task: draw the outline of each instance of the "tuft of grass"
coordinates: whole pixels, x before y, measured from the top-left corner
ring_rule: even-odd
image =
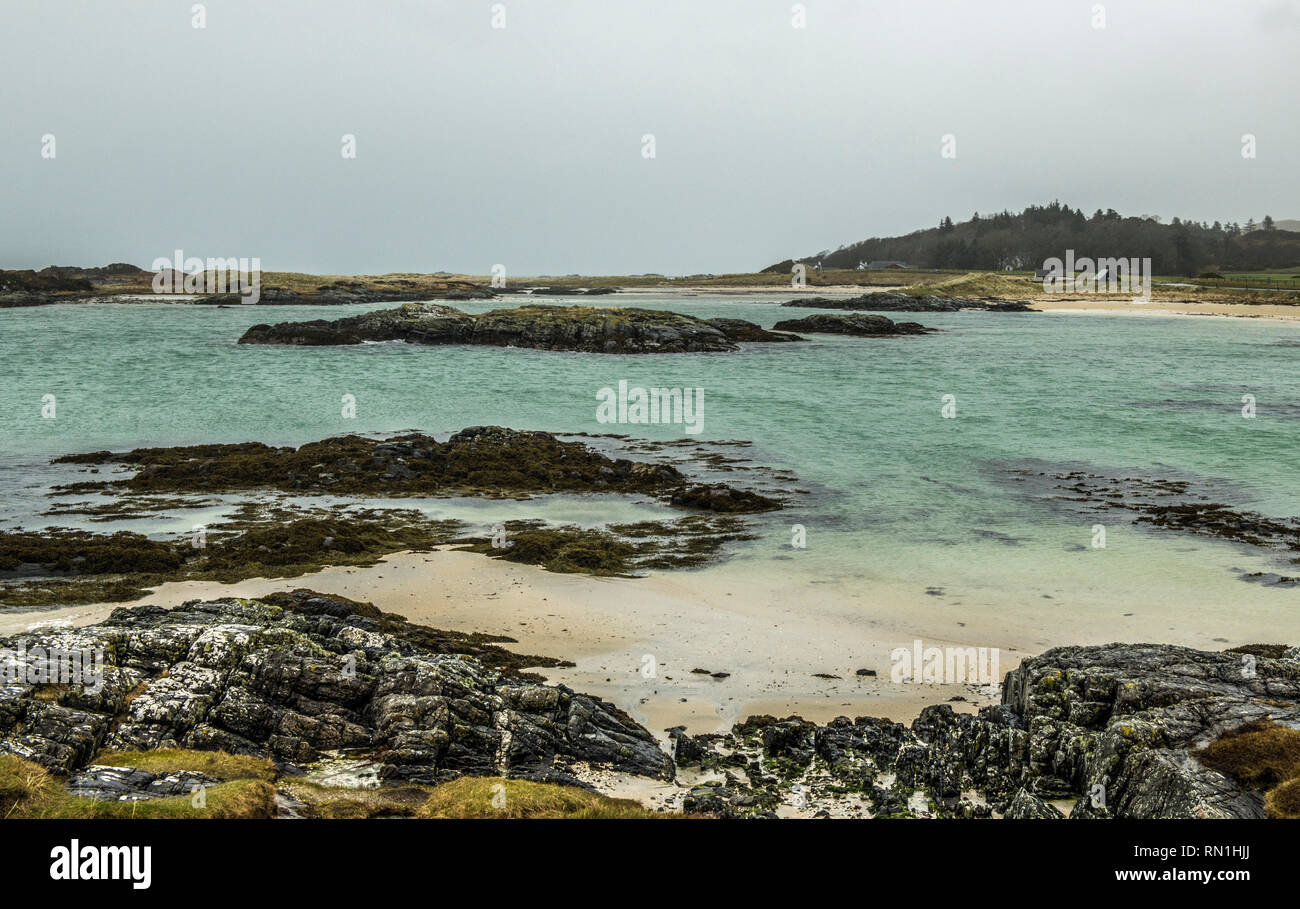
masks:
[[[403,786],[368,789],[328,786],[311,781],[296,779],[281,782],[281,789],[305,804],[310,815],[317,818],[336,819],[398,818],[416,817],[419,810],[428,800],[436,787],[414,784]]]
[[[1288,781],[1274,788],[1265,797],[1265,813],[1267,817],[1278,819],[1300,819],[1300,777]]]
[[[72,795],[64,789],[62,781],[41,766],[12,755],[0,755],[0,817],[20,819],[180,818],[273,818],[276,812],[275,788],[267,781],[244,779],[221,783],[205,790],[203,804],[196,805],[191,795],[135,802],[99,800]]]
[[[92,763],[109,766],[134,768],[157,774],[184,771],[197,772],[222,781],[248,779],[271,781],[277,776],[274,763],[268,759],[245,755],[234,755],[218,751],[200,751],[185,749],[159,749],[148,751],[104,751],[99,753]]]
[[[665,815],[644,808],[633,800],[608,798],[576,787],[501,778],[467,777],[434,786],[420,785],[358,789],[325,786],[315,782],[296,779],[281,782],[282,790],[305,803],[312,816],[331,819],[390,818],[453,819],[483,818],[512,819],[535,818],[659,818]]]
[[[576,787],[492,777],[463,777],[438,786],[415,815],[421,818],[460,819],[477,818],[526,819],[562,818],[583,819],[630,819],[661,818],[667,816],[645,808],[633,800],[612,798],[595,794]]]

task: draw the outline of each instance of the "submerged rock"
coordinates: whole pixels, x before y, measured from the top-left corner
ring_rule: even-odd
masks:
[[[345,748],[378,762],[383,780],[437,782],[468,774],[547,779],[577,761],[641,776],[671,779],[674,765],[648,732],[615,706],[560,686],[543,685],[505,666],[490,668],[494,648],[461,648],[473,639],[418,626],[362,603],[301,590],[254,600],[191,601],[173,610],[150,606],[115,610],[105,622],[69,631],[43,631],[0,640],[5,651],[32,654],[36,647],[103,654],[102,685],[89,681],[57,687],[28,683],[22,673],[0,690],[0,749],[74,778],[75,788],[136,797],[152,788],[185,789],[194,779],[145,779],[142,771],[86,766],[100,749],[143,750],[178,747],[268,757],[284,768],[316,761],[323,753]]]
[[[819,333],[834,333],[870,337],[878,337],[908,334],[923,334],[934,330],[913,322],[895,322],[887,317],[874,314],[852,313],[848,314],[818,314],[799,319],[787,320],[776,323],[774,329],[780,331],[799,331]]]
[[[453,344],[506,346],[601,353],[654,353],[732,351],[739,348],[732,335],[745,334],[744,340],[789,340],[756,327],[720,326],[694,317],[661,310],[532,304],[511,309],[500,309],[477,315],[439,304],[421,303],[330,321],[320,320],[251,326],[240,340],[241,344],[343,345],[398,340],[431,345]]]

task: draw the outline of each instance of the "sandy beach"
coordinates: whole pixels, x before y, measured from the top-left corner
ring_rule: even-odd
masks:
[[[1130,299],[1096,299],[1078,296],[1043,295],[1027,300],[1032,306],[1045,312],[1111,314],[1146,316],[1199,316],[1249,318],[1289,322],[1300,321],[1300,306],[1291,305],[1200,302],[1185,300],[1163,300],[1157,297],[1148,302],[1134,302]]]
[[[330,567],[312,575],[285,579],[252,579],[233,584],[186,582],[165,584],[141,601],[0,614],[0,635],[51,622],[94,624],[118,607],[154,604],[170,607],[194,598],[251,597],[303,587],[365,601],[433,627],[507,635],[518,640],[512,650],[572,660],[575,667],[544,670],[547,679],[613,701],[658,735],[679,724],[693,733],[719,731],[752,714],[799,715],[822,723],[837,716],[877,715],[908,722],[927,704],[950,702],[956,711],[971,712],[998,697],[976,684],[895,684],[890,681],[890,650],[919,638],[929,646],[998,646],[1000,675],[1014,668],[1022,658],[1061,644],[1106,643],[1116,639],[1172,642],[1219,649],[1225,646],[1221,624],[1186,604],[1153,602],[1136,611],[1130,601],[1103,595],[1087,608],[1045,613],[1041,600],[1031,597],[993,609],[974,609],[901,586],[873,585],[870,590],[818,584],[798,575],[756,571],[740,560],[697,571],[655,574],[638,578],[603,578],[555,573],[462,551],[399,552],[368,568]],[[1270,610],[1240,609],[1232,624],[1233,640],[1271,639],[1277,620]],[[874,670],[876,676],[858,676],[858,669]]]

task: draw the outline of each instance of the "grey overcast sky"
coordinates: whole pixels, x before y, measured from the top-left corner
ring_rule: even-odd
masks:
[[[1056,199],[1077,206],[1213,221],[1300,217],[1300,0],[1107,0],[1100,29],[1094,0],[808,0],[802,30],[788,0],[503,0],[506,28],[493,28],[492,0],[208,0],[205,29],[193,28],[193,0],[5,0],[0,5],[1,267],[151,262],[179,248],[194,256],[260,256],[264,270],[356,273],[450,270],[484,275],[498,262],[514,275],[745,271],[853,241]],[[1242,136],[1257,136],[1257,158],[1242,158]],[[356,159],[341,157],[342,135],[356,136]],[[943,135],[955,135],[956,158],[940,156]],[[655,158],[641,155],[644,134],[655,136]],[[55,136],[55,158],[41,157],[46,134]]]

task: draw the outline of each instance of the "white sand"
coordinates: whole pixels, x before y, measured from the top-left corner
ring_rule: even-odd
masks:
[[[0,614],[0,635],[52,621],[83,625],[102,620],[114,609],[149,603],[172,607],[192,598],[251,597],[302,587],[358,599],[438,628],[508,635],[518,640],[510,649],[571,660],[576,667],[543,670],[548,679],[615,702],[657,733],[679,723],[694,732],[718,731],[753,713],[799,714],[822,722],[838,715],[881,715],[908,721],[924,706],[959,695],[969,700],[952,704],[961,711],[997,700],[973,685],[890,684],[889,650],[921,634],[908,617],[916,606],[881,602],[863,612],[860,600],[815,599],[806,582],[773,585],[727,566],[629,579],[558,574],[465,552],[443,551],[428,553],[397,553],[371,568],[330,567],[310,576],[288,579],[252,579],[229,585],[212,582],[169,582],[144,599],[130,603],[80,606],[50,611]],[[1020,654],[1001,653],[1000,672],[1014,668]],[[696,668],[731,674],[723,680],[690,672]],[[970,646],[991,640],[971,625]],[[925,634],[926,646],[950,643],[946,638]],[[855,676],[858,667],[877,670],[875,678]],[[842,676],[839,680],[813,677],[815,672]]]
[[[70,607],[53,611],[0,613],[0,634],[11,634],[50,620],[87,624],[103,619],[116,607],[149,603],[172,607],[189,599],[259,595],[302,587],[365,601],[432,627],[509,635],[517,651],[573,660],[576,667],[544,670],[547,679],[615,702],[656,733],[679,723],[693,732],[718,731],[753,713],[799,714],[820,723],[839,715],[876,715],[909,722],[923,706],[961,696],[954,709],[969,711],[998,698],[970,684],[932,685],[890,682],[890,650],[920,637],[927,646],[998,647],[1000,678],[1024,657],[1057,645],[1151,640],[1214,649],[1248,641],[1275,639],[1291,603],[1242,589],[1227,615],[1215,591],[1207,591],[1205,603],[1159,596],[1160,578],[1150,578],[1151,589],[1122,592],[1101,587],[1087,603],[1051,608],[1036,593],[983,609],[931,596],[912,586],[873,583],[869,589],[821,582],[804,574],[762,568],[740,559],[702,570],[662,573],[632,580],[556,574],[467,552],[397,553],[369,568],[334,567],[296,579],[252,579],[231,585],[208,582],[167,583],[138,603]],[[731,674],[722,680],[690,672],[695,668]],[[858,668],[875,669],[876,677],[856,677]],[[647,656],[654,658],[654,675],[644,674]]]

